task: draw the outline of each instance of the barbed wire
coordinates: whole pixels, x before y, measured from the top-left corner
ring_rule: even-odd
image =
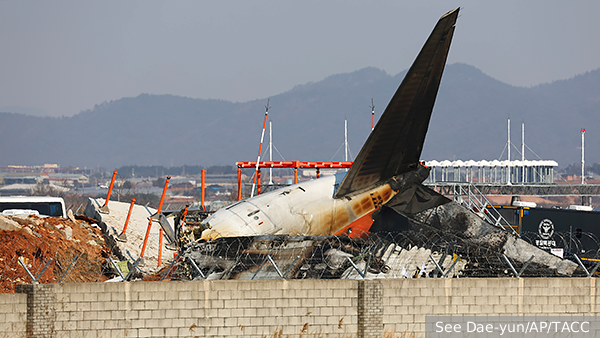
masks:
[[[196,242],[187,244],[181,251],[181,257],[168,273],[169,278],[182,280],[193,279],[269,279],[278,278],[293,279],[370,278],[455,277],[508,277],[517,275],[523,277],[539,277],[560,276],[555,270],[535,263],[513,261],[494,249],[465,240],[460,233],[442,232],[426,226],[420,226],[410,231],[395,233],[377,233],[364,238],[352,239],[345,236],[308,236],[304,237],[272,236],[221,238],[211,242]],[[598,238],[593,233],[583,233],[578,237],[563,233],[556,233],[560,239],[556,246],[564,248],[564,257],[576,261],[580,255],[583,263],[589,271],[600,259]],[[522,238],[535,245],[537,234],[523,233]],[[585,271],[579,267],[572,276],[585,276]],[[590,249],[588,242],[596,246]]]
[[[120,275],[117,266],[124,277],[133,271],[127,280],[142,279],[146,280],[241,279],[336,279],[442,277],[509,277],[517,275],[516,270],[524,269],[518,276],[525,277],[542,277],[559,276],[554,270],[534,263],[526,264],[503,257],[501,253],[482,245],[476,245],[462,238],[459,233],[441,232],[426,226],[419,226],[411,231],[373,234],[365,238],[350,238],[346,236],[289,236],[285,235],[220,238],[211,242],[192,242],[183,246],[175,260],[152,277],[146,278],[134,266],[134,261],[110,262],[111,257],[94,257],[82,252],[57,252],[54,257],[34,258],[26,259],[26,265],[33,277],[37,277],[47,264],[47,269],[39,278],[39,283],[64,283],[105,281]],[[581,258],[580,262],[590,272],[600,261],[600,242],[594,233],[555,233],[556,246],[564,248],[564,257],[576,261]],[[18,262],[19,257],[15,255],[0,262],[1,292],[13,292],[14,284],[31,283],[32,279],[27,272]],[[521,238],[533,244],[539,239],[537,233],[523,232]],[[584,269],[577,269],[573,276],[585,276]]]

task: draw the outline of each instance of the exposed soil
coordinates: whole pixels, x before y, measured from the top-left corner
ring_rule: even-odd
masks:
[[[92,226],[88,220],[72,220],[55,217],[42,218],[31,216],[26,218],[14,217],[7,217],[25,227],[18,231],[8,231],[0,230],[0,293],[7,293],[14,292],[15,284],[27,284],[33,281],[18,261],[19,257],[36,278],[48,261],[52,260],[42,275],[39,279],[39,283],[54,283],[59,281],[64,275],[63,282],[90,282],[103,281],[107,279],[103,274],[103,265],[110,252],[104,241],[101,230]],[[68,240],[64,230],[66,226],[72,229],[72,238]],[[69,266],[79,254],[79,256],[69,272],[65,274]]]

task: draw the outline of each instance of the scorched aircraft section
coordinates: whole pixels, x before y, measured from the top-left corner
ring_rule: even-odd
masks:
[[[241,201],[231,207],[220,210],[206,220],[200,241],[190,247],[190,254],[202,269],[209,269],[219,250],[209,250],[210,243],[226,242],[236,237],[250,243],[264,235],[303,236],[335,234],[356,223],[362,223],[372,215],[373,228],[390,233],[443,233],[461,240],[465,244],[503,255],[508,259],[550,270],[562,275],[571,275],[577,267],[576,263],[559,258],[528,243],[501,228],[485,222],[477,215],[422,184],[429,174],[429,169],[418,163],[448,53],[459,9],[455,9],[440,19],[364,145],[347,175],[336,175],[294,185]],[[224,276],[231,275],[237,266],[232,262],[223,270]],[[298,269],[297,262],[290,269]]]
[[[349,224],[366,215],[391,199],[392,195],[392,190],[389,184],[385,184],[347,199],[332,199],[334,193],[345,173],[335,175],[329,176],[320,179],[301,183],[266,193],[250,199],[241,201],[214,214],[206,223],[210,228],[203,232],[202,238],[208,240],[224,237],[279,234],[300,235],[332,235]]]
[[[335,191],[333,179],[327,177],[307,183],[303,183],[245,200],[229,210],[218,211],[204,223],[207,228],[201,238],[209,240],[224,236],[238,236],[268,234],[319,235],[334,234],[358,219],[377,209],[391,200],[394,195],[415,184],[420,184],[429,173],[418,163],[448,53],[459,9],[455,9],[440,19],[360,152],[352,166]],[[257,210],[256,214],[247,216]]]

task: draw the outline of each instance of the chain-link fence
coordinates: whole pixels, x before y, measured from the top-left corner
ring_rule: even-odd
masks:
[[[465,240],[461,233],[442,232],[427,226],[420,226],[415,229],[399,233],[377,233],[363,239],[352,239],[345,236],[310,236],[304,237],[272,236],[221,238],[211,242],[191,243],[183,247],[179,257],[168,270],[162,272],[162,277],[184,280],[193,279],[270,279],[283,278],[287,279],[374,278],[457,277],[509,277],[513,276],[528,277],[561,276],[554,269],[533,262],[533,257],[526,261],[516,261],[493,249]],[[594,275],[600,258],[597,237],[589,233],[583,233],[578,237],[559,234],[562,242],[555,245],[563,248],[564,258],[577,262],[579,266],[572,276]],[[525,233],[522,238],[535,245],[536,235]],[[581,249],[591,247],[588,242],[594,243],[596,249]]]

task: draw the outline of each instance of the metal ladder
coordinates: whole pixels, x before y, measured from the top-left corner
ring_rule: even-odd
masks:
[[[484,219],[484,220],[493,225],[501,227],[506,230],[510,229],[514,234],[519,235],[506,219],[500,214],[498,210],[494,208],[492,204],[479,190],[475,185],[469,184],[455,184],[453,187],[453,197],[454,201],[462,205]]]

